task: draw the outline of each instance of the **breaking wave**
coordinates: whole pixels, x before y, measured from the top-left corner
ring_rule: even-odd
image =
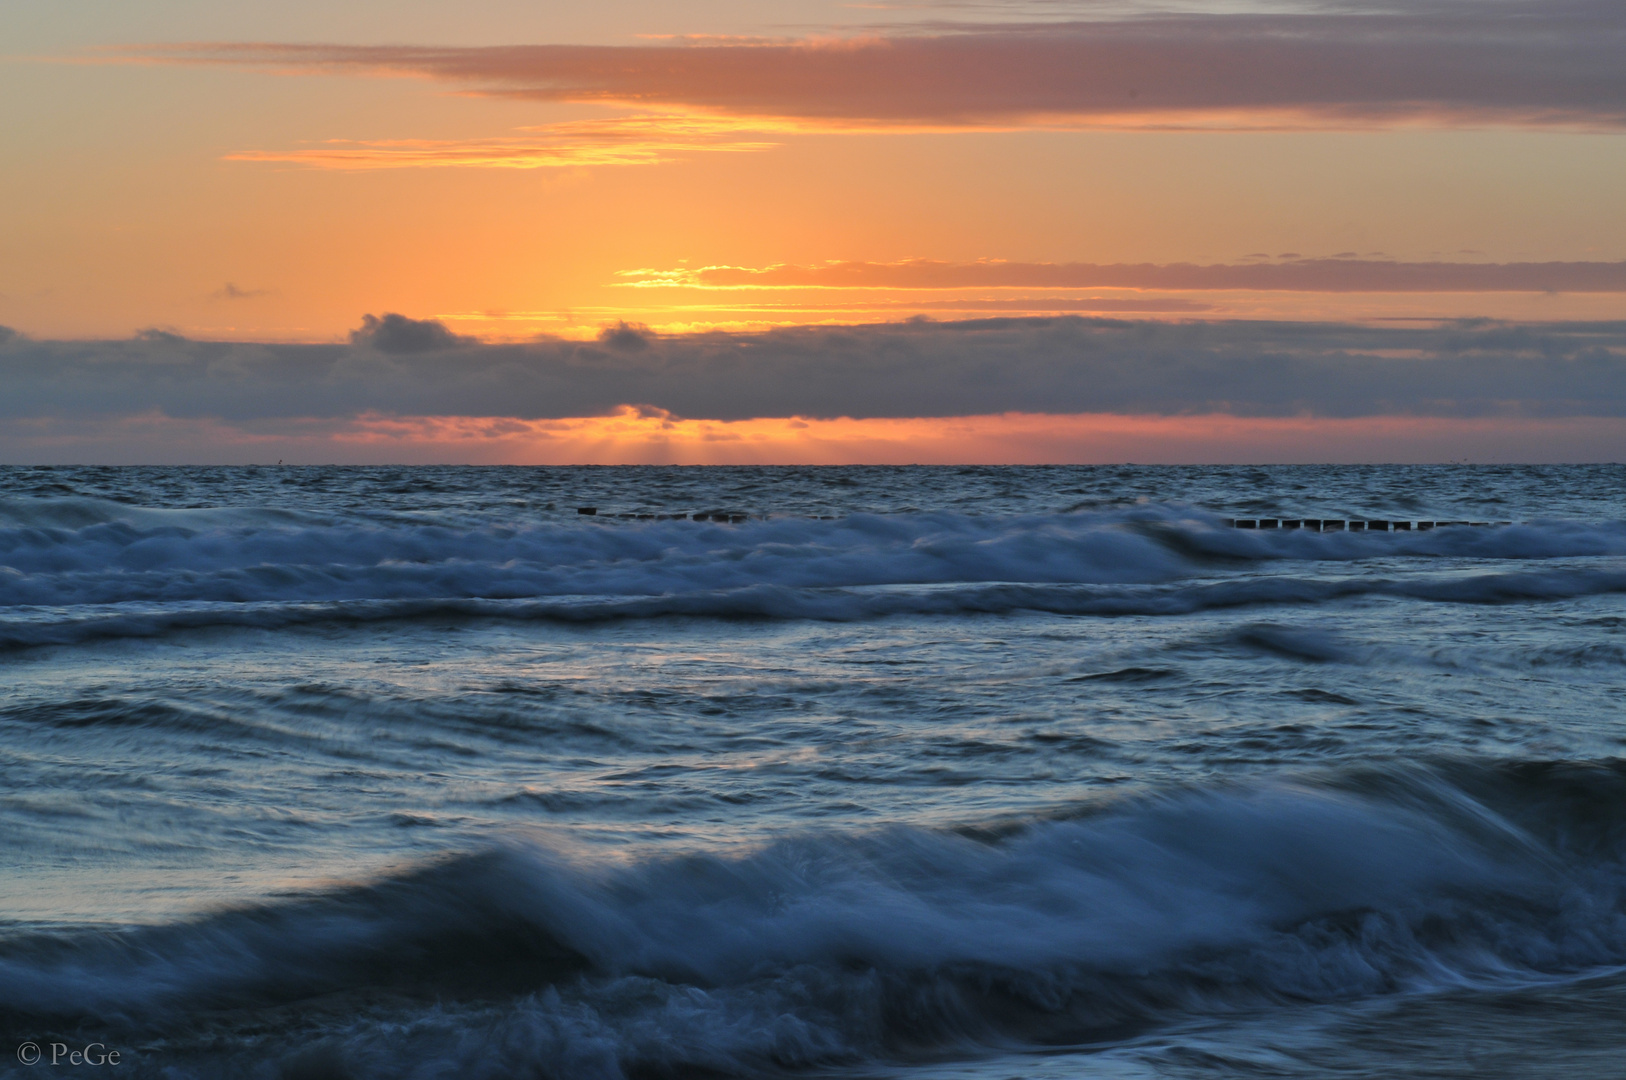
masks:
[[[1258,603],[1313,603],[1355,595],[1396,595],[1451,602],[1494,602],[1616,592],[1626,589],[1626,572],[1613,563],[1576,565],[1573,560],[1626,555],[1626,523],[1555,522],[1397,534],[1234,531],[1212,515],[1178,506],[1149,506],[1120,511],[997,517],[936,513],[760,520],[727,525],[684,521],[457,525],[423,520],[323,519],[304,512],[243,509],[155,510],[76,498],[6,500],[0,510],[0,643],[17,646],[213,625],[278,626],[325,620],[358,621],[450,615],[569,620],[669,616],[861,619],[901,614],[1037,611],[1077,614],[1169,614]],[[1485,560],[1522,561],[1501,572],[1485,572]],[[1452,561],[1474,560],[1474,573],[1453,570]],[[1544,569],[1529,562],[1557,559],[1572,563]]]
[[[126,1038],[166,1031],[165,1063],[208,1054],[324,1053],[355,1075],[396,1074],[410,1061],[413,1075],[607,1077],[753,1073],[818,1064],[904,1059],[954,1048],[1105,1042],[1191,1015],[1474,985],[1510,985],[1568,977],[1626,963],[1626,765],[1528,762],[1379,769],[1168,792],[978,828],[803,835],[746,852],[596,863],[523,841],[426,865],[389,878],[141,930],[37,933],[0,939],[0,1019],[17,1032],[62,1024]]]

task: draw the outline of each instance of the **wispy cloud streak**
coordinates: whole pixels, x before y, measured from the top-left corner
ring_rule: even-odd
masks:
[[[849,289],[942,290],[976,288],[1047,290],[1098,288],[1331,292],[1561,292],[1626,293],[1626,262],[1541,262],[1503,263],[1407,262],[1339,257],[1230,264],[1132,264],[1032,263],[987,260],[965,263],[918,259],[893,262],[834,261],[809,265],[779,264],[763,267],[713,266],[665,270],[641,269],[620,272],[618,285],[645,288],[691,288],[717,290],[782,289]]]
[[[531,168],[659,164],[687,152],[754,152],[773,148],[776,142],[738,137],[751,128],[733,120],[689,115],[643,115],[522,127],[522,136],[471,140],[328,140],[319,144],[282,150],[243,150],[225,154],[226,160],[291,163],[326,169],[353,170],[438,167]]]
[[[1486,1],[1363,11],[1163,15],[1036,25],[986,25],[941,32],[826,40],[664,43],[617,46],[434,47],[232,43],[139,46],[116,54],[131,60],[224,64],[281,71],[419,76],[444,81],[478,92],[546,101],[611,103],[843,125],[962,127],[1080,126],[1219,127],[1369,126],[1410,122],[1548,124],[1613,128],[1626,123],[1626,9],[1614,0]]]

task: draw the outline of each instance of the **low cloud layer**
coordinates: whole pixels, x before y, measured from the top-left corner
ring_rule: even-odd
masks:
[[[784,329],[761,333],[660,337],[632,324],[607,328],[598,341],[541,340],[522,344],[485,344],[452,333],[437,321],[370,316],[347,344],[299,345],[192,341],[156,331],[118,342],[35,341],[0,330],[0,416],[11,422],[152,414],[240,423],[375,415],[509,417],[528,420],[606,415],[627,404],[655,407],[689,419],[950,417],[1004,413],[1181,415],[1224,414],[1242,417],[1626,417],[1626,323],[1393,325],[1305,323],[1129,321],[1065,317]]]
[[[461,85],[475,92],[542,101],[600,102],[807,121],[812,126],[994,127],[1057,124],[1170,127],[1359,126],[1413,122],[1547,124],[1615,128],[1626,122],[1626,8],[1614,0],[1428,0],[1390,7],[1277,13],[1170,14],[1035,25],[991,25],[836,40],[693,41],[625,46],[554,45],[465,47],[231,43],[140,46],[121,55],[149,61],[226,64],[288,72],[414,75]]]
[[[781,288],[904,289],[1022,288],[1031,289],[1128,288],[1136,289],[1337,292],[1557,292],[1626,293],[1626,262],[1463,263],[1415,262],[1335,257],[1235,264],[1131,264],[1027,263],[992,260],[964,263],[929,260],[909,260],[887,263],[838,261],[809,265],[780,264],[766,267],[713,266],[691,269],[625,271],[620,283],[640,287],[683,287],[717,289]]]

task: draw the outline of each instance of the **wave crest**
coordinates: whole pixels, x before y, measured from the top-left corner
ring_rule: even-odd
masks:
[[[1553,523],[1393,534],[1238,531],[1206,513],[1179,506],[1146,506],[1117,511],[998,517],[935,513],[851,516],[837,520],[780,519],[728,525],[676,521],[463,526],[421,521],[313,520],[310,515],[233,510],[155,511],[84,500],[13,500],[0,509],[0,642],[16,645],[142,634],[200,625],[274,626],[324,619],[367,621],[428,613],[571,620],[678,615],[859,619],[903,613],[1040,611],[1085,614],[1168,614],[1253,603],[1312,603],[1354,595],[1400,595],[1452,602],[1490,602],[1620,591],[1626,575],[1608,564],[1485,572],[1486,560],[1570,560],[1626,554],[1626,523]],[[1382,572],[1352,575],[1339,567],[1380,558]],[[1440,560],[1474,560],[1478,573],[1451,572]]]
[[[414,1052],[444,1059],[446,1073],[501,1075],[502,1068],[581,1077],[707,1068],[734,1075],[763,1068],[939,1052],[949,1044],[1086,1043],[1189,1015],[1294,1001],[1330,1001],[1467,983],[1520,984],[1626,963],[1626,766],[1539,763],[1392,769],[1180,791],[1079,808],[1012,827],[804,835],[739,855],[693,854],[622,864],[585,862],[524,841],[430,865],[390,879],[137,932],[11,935],[0,952],[0,1007],[16,1027],[29,1017],[150,1032],[184,1028],[198,1010],[239,1009],[244,1053],[269,1023],[322,1029],[325,1001],[389,995],[384,1017],[331,1021],[338,1053],[389,1072]]]

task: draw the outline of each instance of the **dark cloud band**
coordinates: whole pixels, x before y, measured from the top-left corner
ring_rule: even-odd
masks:
[[[960,416],[1003,412],[1361,416],[1626,416],[1626,323],[1386,325],[1311,323],[1121,321],[1072,317],[900,323],[664,337],[624,324],[609,329],[596,341],[541,340],[523,344],[484,344],[452,334],[438,323],[387,316],[368,320],[348,344],[312,345],[200,342],[160,333],[106,342],[34,341],[0,333],[0,415],[12,420],[159,413],[174,417],[213,417],[233,421],[387,414],[550,418],[601,415],[623,404],[649,404],[691,418]]]

